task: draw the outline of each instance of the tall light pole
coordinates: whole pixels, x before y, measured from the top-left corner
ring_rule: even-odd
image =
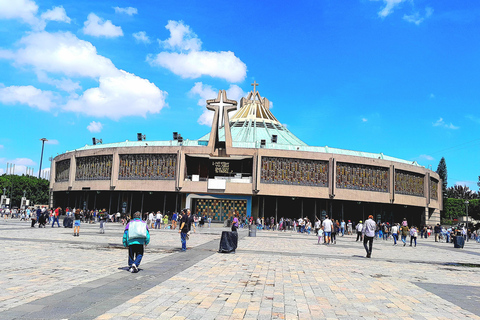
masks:
[[[468,242],[468,208],[469,202],[468,200],[464,200],[466,201],[464,202],[466,206],[466,231],[467,235],[466,236]]]
[[[40,179],[42,164],[43,157],[44,145],[45,141],[49,141],[45,138],[43,138],[39,140],[43,141],[42,142],[42,148],[41,155],[40,166],[38,176],[39,180]]]

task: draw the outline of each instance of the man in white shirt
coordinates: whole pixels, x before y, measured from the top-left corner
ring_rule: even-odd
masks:
[[[330,244],[332,230],[333,228],[333,224],[331,220],[330,220],[328,216],[326,216],[326,217],[322,224],[323,230],[324,230],[325,242],[327,245]]]
[[[362,221],[361,219],[357,225],[356,224],[356,228],[357,236],[356,241],[362,241],[362,234],[363,226]]]
[[[376,224],[374,220],[373,219],[373,215],[369,215],[368,219],[365,221],[362,232],[364,240],[363,240],[365,251],[366,249],[367,254],[366,258],[371,258],[373,239],[375,235],[376,228]]]

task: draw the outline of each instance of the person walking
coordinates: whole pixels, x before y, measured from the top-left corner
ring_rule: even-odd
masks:
[[[407,225],[403,225],[403,222],[402,225],[400,229],[401,237],[402,243],[403,241],[403,246],[407,245],[406,244],[406,239],[409,233],[409,229]]]
[[[155,219],[155,224],[154,228],[156,229],[160,228],[161,230],[161,222],[162,216],[160,211],[157,211]]]
[[[103,234],[105,233],[105,227],[107,216],[106,211],[104,208],[103,210],[99,212],[98,216],[100,225],[100,233]]]
[[[184,251],[183,252],[187,250],[186,243],[188,239],[188,235],[190,231],[191,225],[193,221],[191,214],[190,209],[185,209],[184,208],[182,217],[180,221],[179,232],[181,236],[181,242],[182,246],[181,251]]]
[[[61,209],[62,208],[58,207],[54,210],[53,214],[53,218],[52,227],[53,229],[55,222],[57,222],[57,226],[60,227],[59,221],[59,217],[61,213]]]
[[[398,226],[397,224],[393,224],[391,229],[392,233],[392,235],[394,242],[394,246],[398,245],[397,244],[398,236]]]
[[[367,253],[366,258],[371,258],[373,243],[373,239],[375,235],[376,228],[376,224],[374,220],[373,219],[373,215],[369,215],[368,219],[366,220],[362,230],[364,247]]]
[[[76,209],[75,213],[74,214],[74,236],[79,236],[80,225],[81,215],[80,209]]]
[[[363,226],[362,221],[361,219],[357,225],[356,224],[356,229],[357,235],[356,242],[360,240],[361,242],[362,240],[362,234]]]
[[[32,228],[35,227],[36,221],[37,223],[37,218],[41,215],[41,211],[40,208],[37,208],[37,211],[33,210],[31,216],[31,226]]]
[[[412,246],[412,242],[414,242],[414,246],[416,247],[417,242],[418,232],[417,228],[414,226],[413,225],[410,229],[410,246]]]
[[[437,223],[437,224],[434,228],[434,230],[435,242],[439,242],[440,240],[439,238],[442,231],[442,229],[439,223]]]
[[[325,242],[327,245],[330,244],[331,240],[331,236],[333,228],[333,224],[331,220],[330,220],[328,216],[327,215],[325,219],[322,223],[322,225],[324,233],[325,238]]]
[[[126,225],[125,230],[123,236],[123,245],[129,249],[128,260],[129,271],[136,274],[139,270],[138,268],[140,264],[144,254],[144,247],[149,244],[150,240],[150,236],[147,223],[141,219],[141,213],[138,211],[134,213],[133,219]]]

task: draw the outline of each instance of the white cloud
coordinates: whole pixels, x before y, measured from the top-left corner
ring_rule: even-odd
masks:
[[[362,118],[362,122],[368,122],[368,119],[366,118]]]
[[[213,88],[209,85],[205,85],[201,82],[197,82],[194,86],[189,92],[190,95],[196,95],[201,96],[197,103],[199,106],[203,107],[203,112],[197,121],[200,125],[204,125],[211,126],[212,124],[214,112],[206,109],[206,100],[211,99],[217,98],[218,94],[218,90]],[[240,99],[246,95],[240,87],[236,85],[231,85],[227,91],[227,98],[230,100],[234,100],[238,103]],[[237,103],[237,107],[240,105]]]
[[[425,16],[427,18],[431,16],[433,14],[434,10],[434,9],[430,7],[426,7],[425,10],[426,11]]]
[[[431,161],[435,159],[432,156],[424,154],[421,155],[417,158],[420,160],[424,160]]]
[[[37,76],[39,81],[52,85],[53,85],[59,89],[67,92],[72,93],[76,91],[77,90],[81,90],[82,88],[79,82],[74,81],[69,78],[53,79],[49,77],[48,76],[46,72],[42,71],[37,71]]]
[[[45,141],[45,144],[52,145],[58,145],[59,143],[59,141],[55,139],[48,139],[48,141]]]
[[[63,108],[68,111],[72,111],[92,116],[103,117],[118,119],[124,116],[130,116],[139,115],[145,117],[147,113],[158,113],[165,105],[165,100],[167,93],[162,91],[152,83],[135,75],[116,68],[111,60],[97,54],[96,48],[89,42],[81,40],[69,32],[63,32],[51,33],[43,31],[31,33],[19,41],[21,48],[10,54],[16,65],[32,67],[41,81],[51,84],[71,93]],[[10,103],[21,102],[46,110],[53,106],[51,102],[53,98],[51,93],[47,91],[43,92],[32,87],[28,88],[29,96],[17,94],[12,99],[15,87],[10,89],[2,89],[5,97]],[[81,89],[80,84],[69,78],[51,79],[52,75],[63,74],[70,77],[86,77],[91,78],[99,82],[99,86],[88,89],[80,95],[75,94],[75,90]],[[33,99],[35,95],[41,100]],[[29,97],[33,98],[22,102]]]
[[[165,100],[167,93],[162,91],[152,83],[133,74],[119,70],[119,75],[100,77],[99,82],[99,87],[86,90],[83,95],[75,99],[71,99],[65,106],[66,110],[82,113],[90,116],[101,117],[107,117],[116,120],[125,116],[135,116],[139,115],[145,117],[149,113],[154,114],[159,112],[165,105]]]
[[[140,31],[136,33],[133,33],[133,36],[138,42],[149,43],[151,42],[148,36],[147,36],[145,31]]]
[[[114,7],[115,13],[125,14],[130,15],[130,16],[138,13],[138,12],[137,8],[130,7],[122,8],[118,7]]]
[[[383,18],[387,17],[387,16],[393,12],[395,8],[403,2],[407,1],[405,0],[383,0],[383,2],[385,5],[385,7],[381,9],[378,13],[379,16]],[[377,0],[373,0],[375,1]]]
[[[49,91],[43,91],[30,85],[28,86],[18,86],[0,87],[0,102],[7,104],[25,104],[31,107],[35,107],[46,112],[57,105],[52,101],[55,99],[53,92]]]
[[[169,21],[166,27],[170,32],[170,38],[164,41],[159,41],[160,45],[169,50],[178,52],[162,52],[154,56],[149,54],[147,61],[153,66],[160,66],[168,69],[183,78],[197,78],[203,76],[208,76],[221,78],[231,82],[238,82],[244,80],[246,76],[246,65],[231,51],[212,52],[208,51],[201,51],[201,40],[193,33],[188,25],[184,25],[182,21]]]
[[[109,20],[104,21],[99,17],[93,13],[90,13],[87,18],[87,21],[84,22],[84,26],[83,30],[84,34],[85,34],[97,37],[105,36],[103,37],[114,37],[123,36],[123,32],[121,27],[113,25],[111,21]]]
[[[184,53],[175,53],[161,52],[154,58],[147,59],[151,65],[164,67],[183,78],[197,78],[206,75],[208,76],[222,78],[230,82],[239,82],[245,79],[246,73],[246,65],[230,51],[226,52],[192,51],[186,54]]]
[[[36,164],[36,162],[28,158],[18,158],[14,159],[0,158],[0,163],[3,164],[7,164],[7,163],[16,165],[15,166],[15,174],[18,174],[20,166],[26,168],[26,166],[35,166]],[[25,169],[24,168],[23,173],[25,172]]]
[[[414,13],[410,15],[404,15],[403,18],[406,21],[418,25],[425,20],[424,19],[424,18],[419,16],[421,15],[417,12]]]
[[[404,15],[403,18],[406,21],[418,25],[423,22],[426,18],[430,17],[433,13],[433,9],[429,7],[428,6],[425,10],[425,15],[423,16],[418,12],[414,12],[413,14],[409,15]]]
[[[94,121],[92,121],[87,127],[88,130],[92,133],[100,133],[103,128],[103,127],[102,123]]]
[[[67,16],[65,9],[61,6],[59,6],[45,12],[41,14],[41,19],[45,21],[54,21],[70,23],[71,19]]]
[[[167,49],[173,50],[190,51],[190,50],[199,51],[202,43],[195,33],[193,33],[188,25],[184,25],[182,20],[178,22],[170,20],[165,28],[170,31],[170,38],[164,41],[159,40],[159,44],[163,46]]]
[[[7,19],[20,19],[26,23],[32,25],[36,25],[40,21],[36,17],[38,7],[34,1],[28,0],[0,0],[0,18]]]
[[[480,118],[472,115],[467,115],[466,118],[470,120],[480,124]]]
[[[24,47],[11,55],[17,65],[30,65],[37,71],[43,71],[64,74],[68,76],[76,76],[96,78],[102,75],[107,75],[118,74],[118,71],[110,59],[97,54],[96,48],[89,42],[79,39],[70,32],[63,32],[51,33],[43,31],[30,34],[20,40],[19,44]]]
[[[434,124],[433,122],[433,126],[437,126],[455,130],[460,128],[456,126],[451,123],[450,124],[444,123],[446,122],[442,119],[444,118],[439,118]]]

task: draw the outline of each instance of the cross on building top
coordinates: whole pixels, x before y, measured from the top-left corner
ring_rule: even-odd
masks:
[[[254,88],[253,93],[254,91],[254,97],[256,93],[256,86],[260,85],[257,83],[256,84],[256,80],[253,81],[255,82],[251,84]]]

